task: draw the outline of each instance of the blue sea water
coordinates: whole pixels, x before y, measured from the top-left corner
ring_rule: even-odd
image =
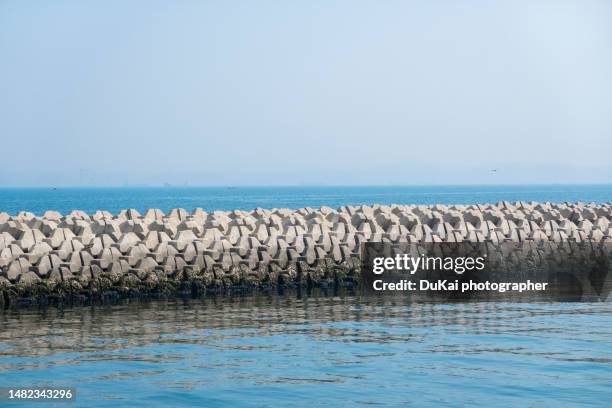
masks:
[[[341,187],[150,187],[132,188],[0,188],[0,210],[13,214],[22,211],[30,211],[40,215],[47,210],[55,210],[65,214],[75,209],[92,213],[98,210],[106,210],[116,213],[122,209],[133,208],[143,211],[149,208],[160,208],[165,211],[178,206],[190,210],[201,207],[207,210],[223,210],[285,207],[290,208],[351,205],[370,204],[454,204],[495,203],[503,200],[514,201],[520,200],[529,201],[574,202],[578,201],[599,203],[612,201],[612,185],[532,185],[498,186],[488,185],[484,186],[409,186]]]
[[[5,311],[0,317],[0,386],[23,387],[41,386],[76,387],[76,406],[97,407],[133,406],[138,407],[228,407],[409,406],[612,407],[612,303],[411,303],[403,298],[258,296],[244,298],[160,301],[62,309]]]
[[[118,304],[39,309],[35,308],[0,310],[0,387],[77,387],[77,403],[56,406],[114,407],[119,406],[165,407],[170,406],[227,407],[312,406],[469,406],[612,406],[612,303],[562,303],[558,302],[410,303],[409,299],[348,296],[260,296],[141,302],[127,301]],[[0,189],[0,210],[14,214],[22,209],[41,214],[50,208],[65,213],[77,208],[85,211],[160,208],[166,211],[173,207],[233,210],[255,208],[389,204],[480,203],[514,200],[612,202],[612,185],[549,186],[324,187],[190,188]],[[6,405],[29,406],[26,402]]]

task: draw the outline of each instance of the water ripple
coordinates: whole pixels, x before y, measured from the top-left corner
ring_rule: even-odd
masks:
[[[81,406],[113,406],[119,401],[134,401],[133,406],[172,406],[367,405],[402,406],[409,403],[421,406],[462,405],[486,401],[487,405],[526,406],[610,406],[612,399],[612,305],[608,303],[410,303],[403,298],[318,297],[303,298],[263,296],[182,301],[128,302],[116,305],[60,309],[6,311],[0,315],[0,385],[22,386],[40,384],[77,387]]]

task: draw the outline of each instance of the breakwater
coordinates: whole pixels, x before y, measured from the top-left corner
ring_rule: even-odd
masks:
[[[100,210],[91,215],[77,210],[65,215],[49,210],[40,217],[26,211],[13,215],[0,212],[0,302],[6,305],[28,299],[98,298],[128,296],[150,293],[198,293],[210,290],[215,291],[263,289],[290,286],[354,286],[360,281],[360,245],[367,242],[407,243],[471,242],[497,246],[507,243],[549,243],[553,248],[565,244],[603,245],[612,242],[612,204],[500,202],[496,204],[470,205],[400,205],[344,206],[339,208],[257,209],[250,211],[214,211],[174,209],[166,214],[158,209],[151,209],[142,214],[131,208],[115,214]]]

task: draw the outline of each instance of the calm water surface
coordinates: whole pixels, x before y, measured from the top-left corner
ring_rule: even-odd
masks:
[[[375,405],[464,406],[473,404],[511,406],[612,406],[612,303],[410,303],[400,298],[318,297],[305,298],[256,296],[251,298],[162,301],[64,309],[5,311],[0,313],[0,385],[23,386],[48,385],[77,387],[77,406],[178,406],[345,406]]]
[[[30,211],[40,215],[47,210],[55,210],[65,214],[75,209],[92,213],[98,210],[106,210],[116,213],[125,208],[135,208],[141,211],[151,208],[160,208],[165,211],[179,206],[188,210],[201,207],[208,211],[215,210],[251,210],[258,207],[267,208],[291,208],[328,206],[335,207],[346,205],[375,204],[455,204],[494,203],[505,200],[512,201],[522,200],[529,201],[573,202],[578,201],[603,203],[612,201],[612,185],[562,185],[488,186],[427,186],[331,187],[229,187],[107,188],[35,188],[26,189],[12,188],[0,189],[0,210],[14,214],[20,211]]]

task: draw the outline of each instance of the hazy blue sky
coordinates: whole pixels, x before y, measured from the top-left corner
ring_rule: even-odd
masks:
[[[353,1],[20,1],[0,1],[0,186],[163,184],[221,185],[320,184],[368,184],[612,182],[612,1],[441,1]]]

